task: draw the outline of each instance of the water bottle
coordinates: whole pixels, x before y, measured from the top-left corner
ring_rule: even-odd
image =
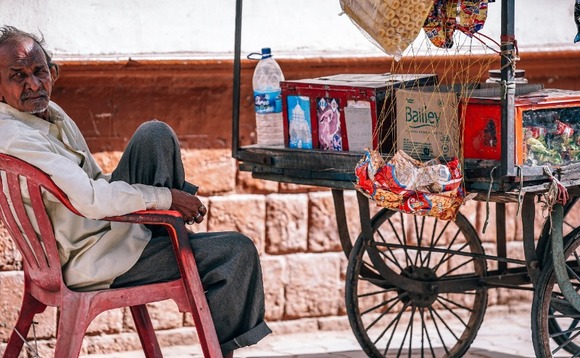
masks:
[[[259,55],[259,61],[255,69],[252,82],[254,94],[254,103],[256,118],[257,144],[264,146],[284,146],[284,130],[280,81],[284,81],[284,76],[280,67],[272,56],[270,48],[263,48],[260,54],[251,54],[248,58],[252,55]]]

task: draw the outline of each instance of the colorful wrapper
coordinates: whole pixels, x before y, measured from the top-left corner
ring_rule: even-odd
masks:
[[[399,151],[386,163],[379,152],[367,150],[355,169],[355,174],[357,179],[356,188],[374,201],[378,206],[411,214],[432,216],[445,220],[453,220],[456,216],[460,206],[465,202],[465,193],[461,184],[463,180],[459,161],[455,159],[447,163],[443,164],[436,160],[425,163],[415,160],[402,151]]]
[[[425,22],[423,28],[427,36],[433,45],[440,48],[451,48],[454,43],[453,36],[456,29],[471,37],[474,34],[482,29],[487,18],[488,0],[473,0],[469,1],[463,0],[433,0],[433,4]]]

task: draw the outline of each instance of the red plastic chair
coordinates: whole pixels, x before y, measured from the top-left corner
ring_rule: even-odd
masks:
[[[27,337],[34,315],[43,312],[47,306],[56,306],[60,311],[54,357],[78,357],[86,330],[91,321],[102,311],[129,306],[146,357],[163,357],[145,303],[174,299],[180,311],[192,313],[199,340],[205,357],[223,357],[195,261],[188,239],[183,219],[177,211],[142,211],[122,216],[106,218],[106,220],[161,225],[169,232],[176,255],[182,278],[169,282],[132,287],[85,292],[71,291],[64,283],[52,225],[43,205],[42,191],[49,192],[61,201],[68,209],[80,216],[66,196],[52,181],[50,177],[32,165],[11,156],[0,154],[0,172],[5,176],[5,180],[0,180],[0,199],[1,219],[22,254],[25,282],[23,299],[19,317],[7,345],[3,357],[18,357],[24,343],[18,334]],[[28,200],[21,195],[21,183],[24,179],[27,184],[31,206],[39,228],[39,236],[34,232],[33,225],[26,212],[24,202]]]

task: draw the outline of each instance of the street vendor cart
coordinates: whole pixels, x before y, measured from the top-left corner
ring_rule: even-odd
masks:
[[[563,123],[571,118],[580,121],[580,95],[514,85],[515,71],[514,0],[502,0],[501,81],[495,92],[478,98],[472,97],[462,105],[484,107],[492,121],[484,123],[485,140],[499,143],[494,153],[473,153],[464,157],[462,163],[462,187],[477,200],[495,204],[497,245],[494,254],[486,254],[477,232],[466,216],[459,212],[450,220],[438,216],[420,215],[384,208],[371,215],[371,202],[378,197],[361,189],[361,179],[354,168],[361,168],[363,151],[333,151],[252,145],[240,147],[239,133],[242,8],[242,0],[237,0],[234,73],[233,132],[233,157],[238,160],[241,170],[251,172],[253,177],[272,181],[319,186],[332,189],[339,239],[348,261],[345,295],[347,312],[352,329],[365,353],[373,357],[409,356],[458,357],[464,355],[475,338],[485,314],[489,288],[503,288],[534,291],[531,322],[534,347],[537,356],[550,357],[557,352],[580,356],[580,293],[580,228],[572,220],[575,204],[580,194],[580,163],[569,158],[555,162],[545,158],[548,151],[522,157],[521,146],[530,145],[533,132],[542,129],[537,116],[555,118]],[[509,258],[506,246],[506,203],[518,203],[522,222],[524,259]],[[343,191],[355,189],[358,201],[361,231],[357,238],[350,238]],[[536,208],[540,199],[548,209],[549,218],[539,233],[534,228],[537,219]],[[399,75],[388,77],[392,84],[410,80]],[[390,161],[388,154],[377,160]]]

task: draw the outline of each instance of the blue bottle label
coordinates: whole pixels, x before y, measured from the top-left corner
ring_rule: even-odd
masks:
[[[259,91],[254,91],[254,96],[255,112],[260,114],[273,113],[278,113],[282,112],[281,90],[276,91],[269,91],[265,92]]]

